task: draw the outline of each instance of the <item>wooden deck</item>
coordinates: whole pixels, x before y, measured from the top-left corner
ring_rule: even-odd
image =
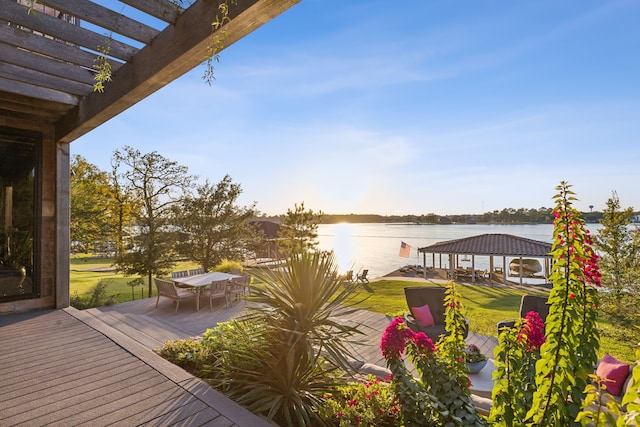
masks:
[[[153,350],[162,346],[165,341],[201,335],[206,329],[244,313],[245,303],[239,300],[227,309],[222,301],[211,311],[206,303],[197,313],[194,300],[182,301],[176,314],[172,301],[161,298],[157,309],[155,297],[80,312],[74,309],[40,311],[0,316],[0,425],[104,425],[113,423],[123,425],[169,425],[252,426],[269,425],[183,370],[158,356]],[[380,338],[390,319],[381,314],[360,309],[343,320],[358,325],[364,334],[352,347],[356,360],[385,366],[379,347]],[[471,334],[466,342],[477,344],[490,357],[497,342],[494,338]]]
[[[62,310],[46,310],[0,316],[0,425],[22,425],[29,426],[52,425],[164,425],[249,426],[268,424],[181,369],[163,359],[123,333],[99,321],[92,315],[72,309]]]
[[[238,301],[227,309],[222,301],[214,307],[212,312],[206,304],[196,313],[194,302],[189,300],[181,302],[178,313],[174,313],[174,307],[170,300],[161,298],[157,309],[155,306],[156,298],[149,298],[86,311],[131,337],[150,349],[160,348],[164,341],[201,335],[206,329],[215,327],[218,322],[226,321],[244,313],[244,301]],[[379,347],[380,339],[390,320],[385,315],[365,310],[358,310],[342,319],[352,325],[358,325],[363,335],[356,338],[358,342],[351,343],[356,360],[386,366]],[[483,353],[491,357],[497,342],[496,338],[470,333],[467,342],[477,344]]]

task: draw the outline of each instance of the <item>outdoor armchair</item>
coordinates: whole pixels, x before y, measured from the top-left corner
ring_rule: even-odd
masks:
[[[242,276],[240,277],[236,277],[231,279],[228,284],[227,291],[228,296],[229,300],[237,300],[241,294],[247,293],[247,287],[250,282],[250,276]]]
[[[201,291],[201,296],[209,297],[210,310],[213,311],[213,299],[218,298],[225,298],[225,304],[228,309],[229,303],[229,295],[227,291],[228,285],[228,280],[226,279],[211,282],[209,286]]]
[[[369,282],[369,280],[367,276],[369,271],[368,269],[364,269],[361,273],[356,276],[356,279],[358,283],[364,284],[368,284]]]
[[[160,296],[165,297],[173,300],[174,304],[176,305],[175,312],[177,312],[179,305],[180,301],[189,298],[194,298],[195,294],[189,290],[180,289],[172,282],[164,279],[154,278],[158,294],[156,305],[156,309],[159,302]]]
[[[405,322],[407,326],[416,332],[424,332],[435,344],[441,335],[448,335],[445,326],[445,312],[444,301],[446,289],[442,287],[417,286],[415,287],[405,287],[404,290],[409,311],[405,316]],[[464,339],[468,334],[468,322],[465,318],[465,329],[463,333]]]
[[[182,270],[184,271],[177,271],[170,273],[172,274],[172,278],[178,278],[190,276],[187,270]]]
[[[542,320],[545,321],[549,311],[549,307],[547,304],[547,295],[522,295],[519,314],[520,318],[524,318],[529,311],[537,312]],[[505,328],[512,328],[515,326],[517,319],[506,319],[497,323],[498,334]]]
[[[349,285],[353,284],[354,280],[353,275],[353,270],[349,270],[343,275],[338,276],[338,280],[344,284]]]

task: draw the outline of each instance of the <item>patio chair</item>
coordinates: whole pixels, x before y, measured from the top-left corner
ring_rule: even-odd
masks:
[[[156,278],[154,278],[158,294],[156,305],[156,309],[158,306],[159,300],[161,296],[168,298],[172,300],[176,306],[175,311],[176,313],[178,311],[179,303],[182,300],[195,297],[195,294],[189,290],[186,290],[177,288],[173,282],[167,280]]]
[[[521,318],[524,318],[528,312],[532,311],[537,312],[542,320],[545,322],[549,312],[549,307],[547,304],[547,296],[539,295],[523,295],[521,299],[520,309],[519,313]],[[517,319],[506,319],[497,323],[498,334],[505,328],[509,329],[515,327]]]
[[[407,326],[416,332],[424,332],[434,343],[437,342],[441,335],[449,335],[445,328],[445,314],[444,301],[446,289],[442,287],[417,286],[415,287],[405,287],[404,290],[409,312],[405,316],[405,322]],[[465,339],[468,334],[468,322],[465,318],[465,330],[462,332]]]
[[[172,272],[172,278],[177,278],[190,276],[187,270],[182,270],[184,271],[180,271]]]
[[[368,273],[368,269],[364,269],[361,273],[356,276],[356,281],[359,283],[364,284],[368,284],[369,282],[368,278],[367,277]]]
[[[190,269],[188,275],[191,276],[200,274],[204,274],[204,269],[202,268],[199,268],[195,269]]]
[[[353,272],[354,271],[350,270],[343,275],[338,276],[338,280],[342,283],[346,285],[350,285],[353,284],[354,280],[353,276]]]
[[[229,301],[234,300],[238,300],[240,295],[246,293],[246,286],[248,283],[246,275],[245,277],[232,278],[228,283],[227,288],[227,294]]]
[[[248,293],[248,285],[250,284],[251,280],[251,276],[243,274],[240,276],[242,277],[230,279],[233,284],[237,285],[239,290],[241,290],[241,293],[244,294]]]
[[[227,291],[228,284],[228,280],[224,279],[222,280],[214,281],[205,289],[201,290],[201,296],[209,297],[210,310],[213,311],[213,305],[212,301],[216,298],[225,298],[225,305],[228,309],[229,303],[229,295]]]

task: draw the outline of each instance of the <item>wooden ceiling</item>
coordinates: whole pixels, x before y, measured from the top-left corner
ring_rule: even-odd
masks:
[[[214,31],[211,24],[222,17],[218,0],[197,0],[184,9],[167,0],[128,0],[112,1],[118,8],[108,9],[91,0],[17,0],[0,0],[0,125],[31,123],[54,126],[56,139],[61,142],[70,142],[98,126],[205,61],[208,49],[219,40],[224,49],[300,1],[296,0],[228,0],[230,22]],[[96,60],[100,49],[108,46],[113,81],[106,83],[102,93],[93,90]]]

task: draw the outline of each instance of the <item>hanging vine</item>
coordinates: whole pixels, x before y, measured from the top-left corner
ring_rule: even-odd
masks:
[[[112,67],[108,57],[111,50],[111,42],[113,39],[113,31],[107,37],[104,45],[98,46],[96,50],[99,54],[94,61],[93,67],[96,71],[94,78],[93,91],[103,93],[105,89],[105,84],[112,81]],[[211,43],[207,48],[206,52],[205,69],[202,79],[209,85],[215,80],[215,70],[214,63],[218,63],[220,60],[219,52],[225,47],[225,41],[228,36],[227,32],[223,30],[218,34],[214,35]],[[216,15],[214,22],[211,23],[212,32],[215,32],[231,21],[229,10],[229,4],[233,5],[237,4],[237,0],[225,0],[218,5],[218,9],[220,13]],[[178,7],[186,9],[193,4],[196,0],[167,0],[172,4]],[[37,12],[35,5],[39,3],[39,0],[24,0],[23,4],[27,6],[27,13]]]
[[[228,36],[227,32],[223,30],[220,36],[215,36],[212,44],[207,47],[207,58],[205,62],[205,70],[202,79],[210,86],[215,77],[214,70],[215,72],[214,62],[218,63],[220,59],[219,53],[224,47],[224,41]],[[216,31],[231,20],[229,14],[229,4],[225,1],[218,6],[220,13],[212,24],[212,31]],[[230,0],[232,4],[236,5],[236,0]]]
[[[105,46],[99,46],[97,51],[101,54],[94,60],[94,67],[97,71],[94,77],[93,91],[103,93],[104,91],[104,83],[112,81],[112,68],[107,56],[111,50],[110,43],[112,39],[111,33],[107,38]]]

